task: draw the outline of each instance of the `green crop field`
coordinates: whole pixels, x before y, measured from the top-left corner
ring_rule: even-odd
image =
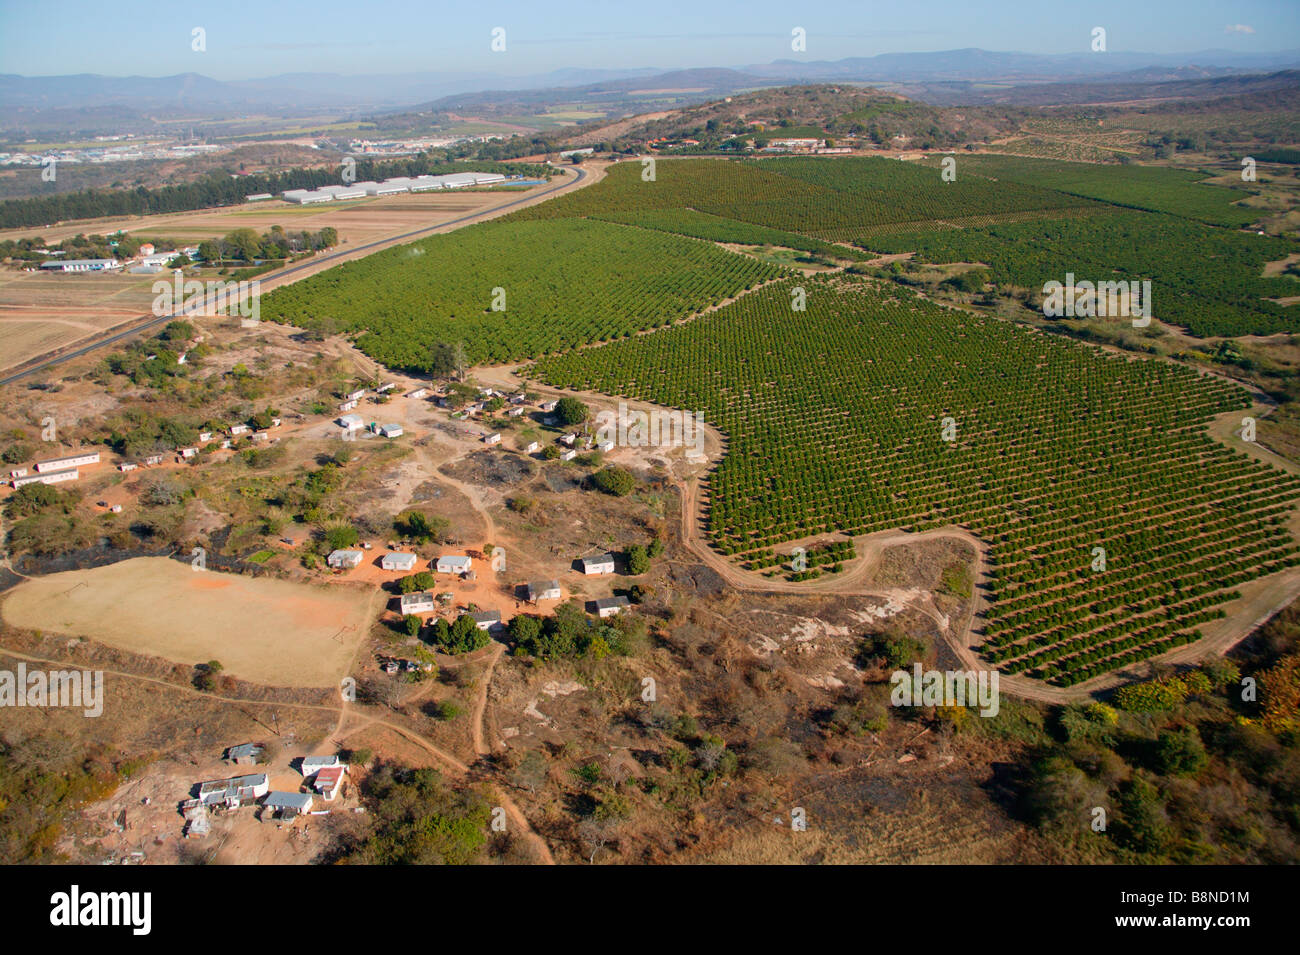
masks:
[[[693,209],[671,209],[599,214],[595,218],[724,243],[780,246],[841,259],[860,260],[867,257],[860,249],[824,242],[794,233],[782,231],[692,210]]]
[[[1252,195],[1249,191],[1203,183],[1206,175],[1191,170],[1131,164],[1081,163],[998,155],[976,155],[957,157],[958,180],[966,174],[1041,187],[1131,208],[1167,213],[1216,225],[1239,227],[1256,220],[1259,211],[1233,204]]]
[[[1073,208],[1090,204],[1090,200],[1028,185],[999,183],[973,176],[944,184],[935,170],[883,158],[745,160],[741,161],[658,159],[653,182],[643,179],[643,165],[632,160],[609,169],[604,182],[516,213],[519,218],[547,219],[618,214],[689,210],[831,242],[851,242],[879,225],[943,218]]]
[[[262,316],[311,329],[329,318],[340,330],[358,333],[357,347],[390,367],[425,371],[433,343],[462,341],[472,363],[488,363],[530,358],[591,342],[606,341],[678,320],[783,273],[781,269],[700,241],[629,226],[591,220],[532,222],[501,219],[384,251],[276,290],[262,298]],[[504,310],[493,310],[495,288],[504,290]]]
[[[1038,290],[1051,279],[1064,282],[1067,272],[1091,281],[1149,279],[1152,283],[1153,315],[1162,321],[1184,327],[1197,336],[1230,336],[1291,331],[1300,326],[1300,315],[1295,308],[1280,306],[1265,299],[1300,294],[1300,283],[1287,276],[1262,278],[1263,265],[1298,250],[1293,240],[1217,228],[1168,215],[1117,209],[1113,214],[1073,215],[994,224],[981,228],[935,229],[924,224],[910,224],[906,231],[880,230],[866,242],[880,252],[915,252],[923,262],[982,262],[990,265],[992,281]]]
[[[861,534],[893,528],[919,530],[952,524],[965,525],[989,544],[992,597],[983,652],[1004,670],[1070,685],[1193,640],[1240,583],[1300,562],[1294,542],[1282,524],[1300,497],[1300,481],[1213,441],[1204,434],[1210,416],[1250,405],[1244,390],[1171,363],[1128,359],[998,320],[941,308],[904,290],[838,277],[799,280],[808,290],[807,311],[792,311],[790,282],[777,283],[703,318],[652,335],[544,360],[535,367],[539,378],[555,386],[593,390],[700,412],[729,437],[729,452],[709,481],[707,532],[718,551],[762,565],[786,542],[833,531]],[[1105,570],[1094,570],[1098,548],[1105,548]],[[955,427],[954,442],[942,438],[947,418]]]

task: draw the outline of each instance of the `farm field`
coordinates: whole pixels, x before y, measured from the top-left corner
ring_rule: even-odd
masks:
[[[318,231],[328,226],[336,228],[341,240],[330,256],[300,263],[291,276],[276,271],[258,277],[263,292],[327,268],[339,258],[366,254],[350,251],[421,229],[433,230],[468,215],[492,217],[501,206],[522,200],[544,202],[546,185],[526,190],[481,191],[438,194],[421,193],[304,207],[278,201],[234,208],[96,221],[94,230],[101,233],[124,229],[143,239],[164,237],[194,243],[247,227],[263,233],[278,224],[290,231]],[[0,368],[16,366],[29,359],[75,343],[148,314],[153,302],[152,284],[167,274],[135,275],[124,272],[90,275],[55,275],[14,271],[0,273],[0,330],[7,332],[0,354]],[[86,222],[41,231],[48,242],[87,232]],[[584,182],[599,181],[600,169],[592,169]],[[31,235],[33,230],[15,230],[7,236]],[[202,280],[223,278],[217,275],[201,275]]]
[[[7,625],[76,636],[88,635],[108,645],[185,664],[219,660],[229,675],[270,686],[336,687],[369,627],[371,594],[341,587],[313,587],[284,581],[192,569],[189,564],[163,557],[130,559],[98,568],[59,573],[26,581],[8,593],[0,607],[0,615]]]
[[[589,220],[523,221],[512,217],[391,249],[278,290],[262,299],[263,317],[308,327],[324,318],[333,318],[343,330],[360,333],[356,343],[366,354],[394,368],[419,371],[428,367],[432,343],[462,341],[472,363],[492,363],[536,356],[671,323],[781,274],[783,270],[702,242],[629,226]]]
[[[1300,312],[1268,300],[1300,293],[1300,283],[1287,276],[1263,277],[1265,264],[1285,257],[1298,249],[1294,240],[1218,228],[1169,215],[1117,209],[1111,213],[1080,216],[1047,217],[968,228],[937,229],[926,223],[910,224],[901,231],[880,230],[865,242],[880,253],[915,252],[917,262],[982,262],[990,267],[992,281],[1037,291],[1049,280],[1065,282],[1067,273],[1093,282],[1151,280],[1153,317],[1202,337],[1276,333],[1300,329]]]
[[[1082,163],[986,154],[960,157],[958,161],[959,177],[968,173],[999,181],[1029,184],[1121,206],[1171,214],[1216,225],[1239,227],[1254,221],[1258,213],[1235,203],[1254,194],[1249,188],[1233,189],[1203,183],[1212,175],[1184,169],[1155,166]],[[939,161],[931,160],[927,163],[937,169]]]
[[[1251,406],[1244,389],[1171,363],[1130,359],[991,319],[940,308],[901,289],[835,277],[807,279],[807,312],[791,311],[791,283],[775,284],[701,319],[652,335],[543,360],[534,373],[552,386],[603,392],[701,412],[728,437],[728,453],[708,484],[707,534],[720,553],[761,565],[780,553],[782,543],[834,531],[857,535],[893,528],[917,531],[948,525],[966,525],[989,545],[991,603],[981,652],[1004,670],[1068,686],[1190,642],[1241,584],[1300,563],[1288,522],[1300,496],[1300,481],[1207,437],[1211,417]]]
[[[191,243],[222,236],[238,228],[251,228],[262,234],[277,224],[289,230],[314,232],[332,226],[347,243],[361,244],[423,227],[442,218],[450,219],[519,197],[520,192],[459,191],[444,193],[403,194],[336,203],[326,203],[304,206],[277,200],[221,208],[146,216],[115,217],[62,224],[48,228],[28,227],[0,232],[0,239],[17,239],[37,234],[52,243],[84,233],[108,234],[121,229],[141,238],[167,237]]]
[[[852,242],[867,229],[891,223],[1089,206],[1090,200],[1019,183],[1010,186],[971,176],[945,185],[933,171],[920,166],[881,158],[832,159],[698,160],[657,160],[654,182],[643,181],[641,163],[629,162],[610,167],[601,189],[572,194],[552,203],[519,212],[514,217],[544,219],[687,210],[831,242]]]

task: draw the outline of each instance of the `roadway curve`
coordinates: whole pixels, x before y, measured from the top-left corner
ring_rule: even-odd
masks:
[[[587,172],[575,165],[576,178],[506,203],[402,234],[377,240],[366,244],[318,256],[268,275],[267,280],[282,284],[281,280],[311,270],[312,274],[336,260],[356,258],[359,253],[363,254],[449,228],[454,228],[496,216],[503,212],[564,190],[576,188],[587,176]],[[82,356],[107,345],[114,344],[188,314],[204,310],[208,304],[206,298],[202,304],[192,303],[183,309],[160,316],[147,315],[133,325],[62,353],[54,352],[39,357],[0,378],[0,386],[7,385],[40,371]]]

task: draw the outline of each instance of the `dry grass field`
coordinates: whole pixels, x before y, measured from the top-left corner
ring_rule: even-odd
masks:
[[[482,209],[522,194],[510,190],[409,194],[306,206],[275,200],[230,207],[145,216],[114,217],[61,224],[47,228],[30,227],[0,232],[0,239],[16,239],[37,234],[52,243],[82,234],[109,234],[121,229],[140,237],[165,237],[190,242],[221,236],[240,228],[251,228],[263,233],[277,224],[289,231],[316,231],[332,225],[348,243],[365,243]]]
[[[30,580],[13,589],[0,606],[0,616],[11,626],[77,636],[86,635],[111,646],[189,664],[218,659],[231,676],[271,686],[325,687],[338,685],[370,624],[372,595],[351,588],[313,586],[192,569],[188,564],[160,557],[135,559],[93,569],[66,572]]]

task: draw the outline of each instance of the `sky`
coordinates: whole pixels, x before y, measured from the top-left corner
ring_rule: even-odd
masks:
[[[483,72],[519,76],[566,68],[675,68],[761,64],[777,59],[829,60],[891,52],[926,52],[970,47],[1033,53],[1088,52],[1094,26],[1104,26],[1111,51],[1175,53],[1212,49],[1271,52],[1300,48],[1300,0],[1070,0],[832,0],[719,2],[715,0],[532,0],[521,2],[421,0],[315,0],[311,3],[237,0],[201,5],[166,3],[0,0],[0,73],[30,75],[90,74],[159,76],[195,71],[223,81],[299,72],[362,74],[401,72]],[[791,51],[791,30],[806,30],[806,52]],[[505,51],[492,51],[493,29],[504,28]],[[195,50],[194,30],[202,29],[205,49]]]

